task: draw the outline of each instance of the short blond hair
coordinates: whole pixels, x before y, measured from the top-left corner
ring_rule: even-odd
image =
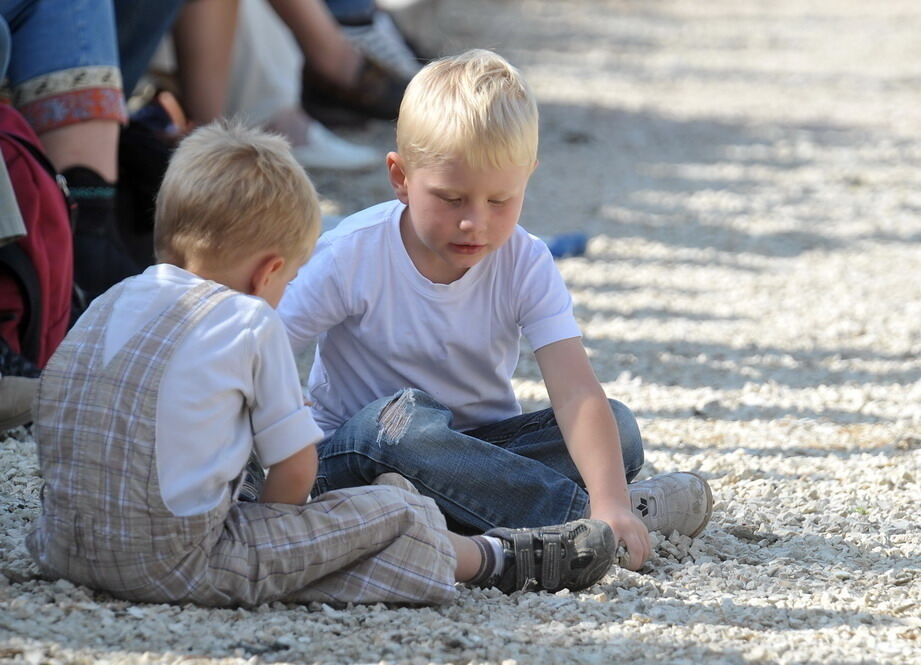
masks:
[[[463,158],[472,168],[519,166],[532,166],[536,163],[538,144],[538,112],[535,98],[520,72],[499,55],[488,50],[474,49],[461,54],[436,60],[425,67],[412,79],[404,95],[397,124],[397,151],[409,167],[427,166],[458,157]]]
[[[156,200],[154,241],[156,260],[185,267],[191,257],[209,266],[224,267],[262,250],[277,249],[287,258],[306,257],[312,250],[319,232],[321,215],[315,189],[303,169],[295,160],[285,139],[235,122],[218,121],[197,129],[182,141],[172,156]]]

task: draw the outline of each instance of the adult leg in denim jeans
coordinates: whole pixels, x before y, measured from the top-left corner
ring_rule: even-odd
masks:
[[[12,34],[12,45],[9,74],[14,104],[38,134],[49,157],[59,172],[78,164],[91,167],[108,180],[115,180],[118,127],[125,116],[112,7],[110,0],[0,0],[0,13],[8,23]]]
[[[561,523],[583,517],[588,497],[570,468],[562,472],[538,459],[532,458],[450,428],[451,412],[423,391],[407,389],[393,396],[373,402],[346,423],[319,447],[320,465],[315,493],[342,487],[367,484],[380,474],[395,471],[410,480],[421,493],[434,499],[448,520],[449,527],[460,532],[482,531],[498,526],[535,526]]]

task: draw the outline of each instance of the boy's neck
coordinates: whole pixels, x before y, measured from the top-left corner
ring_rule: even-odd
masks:
[[[247,294],[251,292],[252,268],[248,265],[249,261],[244,261],[232,266],[221,266],[205,262],[195,257],[190,257],[181,268],[201,278],[221,284],[242,293]]]

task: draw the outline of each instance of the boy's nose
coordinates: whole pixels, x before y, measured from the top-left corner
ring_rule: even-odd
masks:
[[[475,231],[484,226],[486,222],[486,214],[481,210],[470,208],[464,212],[459,225],[460,229],[465,232]]]

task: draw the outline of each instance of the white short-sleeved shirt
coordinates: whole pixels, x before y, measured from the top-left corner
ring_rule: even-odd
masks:
[[[305,407],[294,357],[282,324],[276,312],[262,299],[241,294],[221,302],[180,342],[162,376],[156,414],[156,455],[158,478],[164,503],[176,516],[198,515],[217,506],[229,490],[228,485],[239,476],[254,446],[263,465],[271,466],[323,438],[309,408]],[[126,281],[106,330],[104,359],[107,363],[132,335],[203,279],[170,264],[159,264]]]
[[[322,236],[314,254],[287,289],[278,310],[297,354],[316,339],[317,350],[308,385],[317,421],[328,436],[366,404],[406,387],[421,388],[454,412],[453,428],[463,430],[511,417],[521,412],[510,381],[519,359],[519,342],[522,331],[533,349],[582,334],[573,315],[571,298],[545,244],[519,226],[503,246],[491,253],[452,284],[434,284],[417,271],[400,237],[399,222],[405,206],[397,200],[359,211]]]

